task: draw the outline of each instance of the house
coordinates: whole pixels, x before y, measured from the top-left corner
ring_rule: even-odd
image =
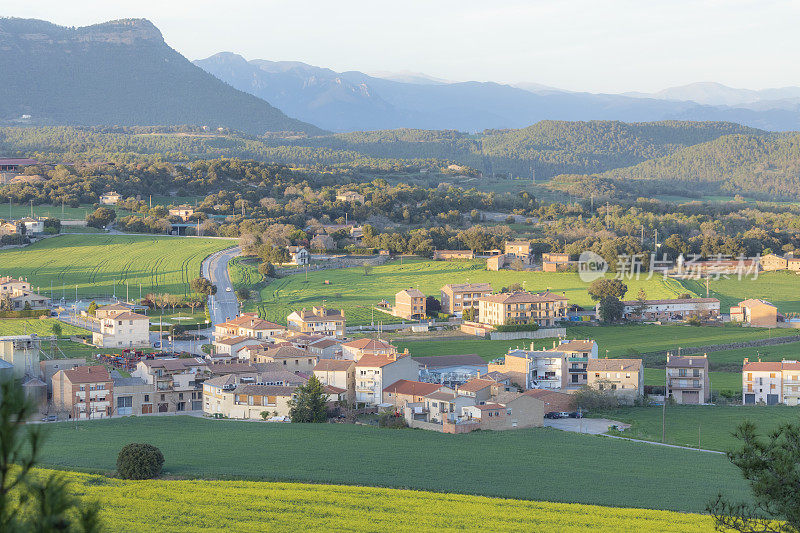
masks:
[[[475,354],[467,354],[463,355],[448,355],[424,357],[412,357],[419,365],[419,381],[444,384],[454,387],[488,372],[488,364],[484,359]]]
[[[526,266],[533,264],[533,258],[532,247],[530,241],[524,240],[516,240],[512,241],[506,241],[504,249],[505,261],[509,264],[518,258]]]
[[[489,271],[498,271],[508,265],[511,262],[505,254],[496,254],[491,256],[487,258],[486,263],[486,269]]]
[[[321,359],[313,369],[313,373],[321,383],[342,389],[346,392],[346,399],[348,403],[352,403],[355,399],[355,361],[348,360]]]
[[[497,325],[537,323],[540,327],[554,326],[556,321],[565,320],[567,313],[567,298],[547,292],[541,293],[533,293],[522,291],[490,295],[477,298],[479,315],[478,321],[482,324]]]
[[[417,289],[410,288],[402,290],[395,295],[395,305],[392,312],[396,316],[411,320],[420,320],[426,317],[426,297],[422,292]]]
[[[776,327],[778,321],[783,321],[783,316],[778,311],[776,306],[765,300],[759,299],[749,299],[739,302],[738,306],[730,307],[730,318],[732,322],[739,322],[746,325],[757,327]]]
[[[252,339],[267,340],[286,332],[286,328],[280,325],[260,318],[255,313],[245,313],[240,316],[216,325],[214,333],[215,340],[220,340],[231,337],[244,337]]]
[[[250,362],[254,364],[265,363],[277,363],[287,370],[294,372],[298,372],[311,373],[319,361],[318,357],[305,350],[289,345],[279,345],[277,346],[251,350],[250,355]]]
[[[209,398],[208,407],[204,406],[204,410],[207,414],[220,415],[229,418],[257,420],[267,419],[288,420],[291,410],[291,402],[297,386],[257,384],[242,381],[231,390],[231,387],[220,388]],[[327,401],[331,403],[339,400],[343,390],[326,385],[324,389],[327,394]]]
[[[0,277],[0,298],[8,298],[11,303],[13,310],[23,310],[27,308],[34,310],[49,308],[51,300],[47,297],[39,295],[31,290],[31,285],[27,280],[14,278],[8,276]]]
[[[489,430],[500,430],[519,429],[533,427],[542,427],[544,418],[544,401],[528,395],[515,393],[505,396],[501,402],[490,402],[464,407],[461,415],[468,420],[474,420],[479,422],[479,427],[474,429]],[[449,432],[446,427],[445,431]]]
[[[310,264],[310,254],[307,249],[301,246],[288,246],[287,249],[291,257],[290,264],[297,265],[306,265]]]
[[[150,347],[150,322],[147,316],[131,312],[127,311],[106,311],[103,318],[99,319],[101,329],[92,333],[92,343],[98,347]]]
[[[787,268],[789,271],[800,272],[800,257],[793,257],[787,259]]]
[[[151,387],[152,395],[142,404],[142,414],[193,411],[202,410],[202,383],[211,376],[210,366],[202,359],[194,357],[185,359],[175,358],[151,359],[140,361],[130,376],[140,378]]]
[[[692,317],[696,317],[705,320],[717,319],[720,314],[720,301],[715,298],[688,298],[684,299],[663,299],[638,301],[634,300],[623,301],[623,317],[627,320],[660,321],[685,320]]]
[[[195,212],[191,206],[187,205],[181,205],[174,208],[169,208],[169,217],[178,218],[185,222],[191,219]]]
[[[786,270],[788,267],[788,259],[792,255],[782,256],[772,253],[761,256],[759,262],[760,266],[763,271],[769,271]]]
[[[340,191],[336,196],[336,200],[344,202],[353,203],[358,203],[365,204],[365,199],[364,195],[354,191]]]
[[[432,259],[435,261],[467,260],[472,260],[476,256],[472,250],[435,250]]]
[[[542,400],[544,403],[544,409],[545,413],[550,412],[571,412],[576,408],[573,394],[547,389],[530,389],[522,394]]]
[[[558,390],[575,389],[588,383],[588,362],[597,358],[598,348],[594,340],[564,340],[559,344],[554,343],[553,348],[546,350],[534,350],[512,349],[501,359],[488,364],[488,372],[501,372],[511,377],[512,383],[527,390],[533,388]]]
[[[587,367],[588,380],[587,385],[592,388],[599,390],[611,390],[621,403],[632,404],[644,394],[644,367],[641,359],[589,359]]]
[[[366,355],[388,356],[397,354],[398,350],[395,346],[380,339],[361,338],[341,344],[343,358],[358,361]]]
[[[67,411],[71,419],[88,419],[105,418],[111,416],[113,403],[113,381],[107,369],[101,365],[92,365],[59,370],[52,378],[53,402],[59,410]]]
[[[121,416],[140,415],[148,414],[153,412],[153,407],[152,402],[154,395],[153,387],[139,377],[124,377],[112,374],[114,402],[113,407],[113,414]]]
[[[401,379],[416,380],[419,374],[419,364],[409,356],[393,354],[394,355],[365,355],[356,362],[355,371],[355,398],[356,402],[374,405],[382,402],[382,392],[386,386]]]
[[[26,235],[38,235],[44,233],[44,219],[25,217],[27,218],[20,219],[17,223],[25,226]]]
[[[261,342],[257,339],[244,336],[238,336],[236,337],[227,337],[220,340],[215,339],[213,343],[215,352],[214,356],[227,356],[228,359],[239,358],[239,354],[242,349],[249,346],[261,346]]]
[[[559,352],[564,355],[564,362],[566,366],[564,375],[564,382],[562,382],[562,388],[574,388],[589,384],[588,375],[588,365],[590,361],[598,359],[598,346],[595,340],[567,340],[563,339],[548,351],[555,352]]]
[[[545,272],[556,272],[565,270],[576,263],[569,261],[569,254],[549,252],[549,253],[542,253],[542,270]]]
[[[711,386],[707,355],[673,356],[667,354],[666,377],[667,395],[680,404],[692,404],[709,403],[711,396]]]
[[[86,359],[82,357],[80,358],[50,359],[41,360],[39,363],[39,375],[47,387],[47,397],[52,399],[52,377],[60,370],[65,370],[72,369],[79,366],[86,366]]]
[[[424,402],[424,397],[434,392],[442,391],[451,393],[455,391],[437,383],[428,383],[411,380],[401,379],[384,388],[383,391],[383,403],[390,404],[401,409],[408,403],[417,403]]]
[[[113,191],[102,194],[99,198],[100,204],[105,205],[115,205],[122,199],[121,195],[114,191]]]
[[[300,311],[293,311],[287,318],[287,323],[290,330],[305,333],[315,333],[340,338],[344,337],[345,333],[346,323],[343,310],[331,309],[321,306],[315,306],[310,310],[304,308]]]
[[[329,337],[324,337],[310,341],[307,345],[307,350],[321,359],[328,359],[341,358],[343,353],[342,342],[337,339]]]
[[[226,397],[226,393],[231,394],[241,385],[250,384],[287,387],[293,388],[307,383],[307,378],[287,371],[280,370],[276,371],[251,371],[239,373],[222,375],[206,380],[203,384],[203,412],[208,415],[225,414],[230,412],[234,399],[232,395]]]
[[[477,403],[487,402],[490,397],[496,396],[502,392],[506,392],[507,386],[501,383],[491,380],[480,378],[474,378],[457,387],[456,391],[459,395],[471,397],[475,399]]]
[[[437,391],[424,396],[424,409],[427,414],[427,422],[440,423],[447,421],[455,421],[461,417],[463,408],[477,404],[475,399],[470,397],[457,395],[455,392]]]
[[[478,306],[477,300],[482,297],[486,297],[492,295],[492,286],[488,283],[470,283],[466,284],[449,284],[445,285],[440,289],[441,293],[441,299],[442,311],[446,313],[461,316],[464,309],[477,308]]]
[[[17,336],[4,336],[0,337],[0,358],[13,366],[13,374],[18,380],[24,376],[39,376],[40,348],[40,339],[35,335],[19,335]]]
[[[743,404],[748,405],[761,404],[772,405],[783,404],[793,406],[800,405],[800,362],[793,360],[783,360],[779,362],[764,362],[760,360],[752,362],[745,358],[743,364],[742,374]]]

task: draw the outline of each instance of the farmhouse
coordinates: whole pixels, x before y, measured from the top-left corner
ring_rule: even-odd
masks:
[[[358,203],[365,204],[365,199],[364,195],[354,191],[341,191],[336,195],[336,200],[344,202],[353,203]]]
[[[321,306],[314,306],[310,311],[305,308],[301,310],[292,312],[287,318],[287,323],[290,330],[306,333],[314,333],[341,338],[345,335],[345,318],[343,310],[331,309]]]
[[[169,208],[169,216],[175,218],[179,219],[185,222],[189,220],[195,213],[194,208],[188,205],[181,205],[174,208]]]
[[[87,419],[104,418],[112,415],[113,397],[113,381],[107,369],[101,365],[81,366],[70,369],[60,370],[52,377],[53,402],[59,409],[69,412],[69,417],[75,419]]]
[[[121,195],[114,191],[113,191],[102,194],[99,198],[100,204],[105,205],[115,205],[122,199]]]
[[[678,357],[667,354],[666,375],[667,394],[679,404],[692,404],[709,403],[711,396],[711,384],[709,374],[708,358],[704,355],[700,356],[697,355]]]
[[[782,321],[784,317],[778,311],[776,306],[765,300],[759,299],[749,299],[741,302],[736,306],[730,308],[730,318],[732,322],[740,322],[749,326],[766,327],[776,327],[778,321]]]
[[[533,263],[532,247],[530,241],[522,240],[515,240],[513,241],[506,241],[504,250],[504,254],[507,256],[507,260],[510,262],[516,259],[521,260],[525,265],[529,265]]]
[[[542,270],[545,272],[555,272],[564,270],[575,263],[569,261],[569,254],[563,253],[557,253],[551,252],[542,254]]]
[[[474,308],[478,307],[477,298],[486,297],[492,295],[492,286],[488,283],[474,283],[472,284],[450,284],[444,285],[441,289],[441,299],[442,311],[449,314],[460,316],[464,309]]]
[[[743,404],[750,405],[761,403],[768,405],[783,404],[793,406],[800,405],[800,362],[793,360],[783,360],[779,362],[764,362],[760,360],[751,362],[746,357],[743,363],[742,374]]]
[[[537,294],[521,291],[508,293],[502,293],[478,298],[479,322],[483,324],[496,325],[537,323],[540,327],[554,326],[555,322],[566,318],[568,298],[547,292]]]
[[[300,246],[288,246],[287,249],[291,257],[290,264],[297,265],[306,265],[310,264],[310,253],[304,247]]]
[[[433,261],[468,260],[474,259],[475,255],[472,250],[435,250],[433,254]]]
[[[396,316],[412,320],[420,320],[426,317],[426,298],[424,294],[417,289],[410,288],[402,290],[395,295],[395,305],[392,312]]]
[[[592,359],[588,361],[587,369],[588,379],[587,385],[598,390],[611,390],[621,403],[632,404],[644,394],[644,379],[643,364],[641,359],[605,359]]]
[[[685,320],[692,317],[696,317],[705,320],[715,319],[719,317],[720,311],[720,301],[715,298],[688,298],[686,299],[664,299],[639,301],[633,300],[624,301],[623,317],[628,320],[659,321]]]

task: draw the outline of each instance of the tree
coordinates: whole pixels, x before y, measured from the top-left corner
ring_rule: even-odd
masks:
[[[130,443],[122,448],[117,459],[117,473],[124,479],[142,480],[143,479],[152,479],[160,475],[164,462],[164,456],[158,448],[152,445],[144,443]]]
[[[371,273],[373,269],[373,266],[369,264],[364,264],[363,267],[365,276],[369,276]]]
[[[55,337],[59,337],[62,335],[63,329],[60,323],[55,321],[51,327],[51,331]]]
[[[755,425],[749,421],[741,424],[734,435],[743,442],[742,448],[727,453],[729,460],[740,469],[744,477],[749,483],[755,502],[751,504],[734,504],[727,501],[721,493],[707,505],[707,512],[712,515],[719,530],[729,529],[742,532],[755,532],[796,533],[800,531],[800,468],[800,425],[784,424],[769,434],[766,443],[757,434]]]
[[[307,383],[299,387],[295,390],[295,394],[289,403],[290,407],[291,422],[310,423],[326,422],[327,418],[327,410],[326,405],[327,399],[327,395],[322,384],[316,376],[312,375],[309,379]]]
[[[617,298],[613,296],[607,296],[600,301],[599,313],[601,320],[605,323],[610,323],[621,319],[625,305]]]
[[[97,533],[100,529],[98,506],[84,506],[76,496],[70,494],[68,480],[60,474],[31,476],[31,470],[37,465],[44,434],[40,428],[27,426],[25,421],[35,414],[36,408],[27,399],[21,387],[12,379],[0,379],[0,530],[5,532],[50,531]]]
[[[478,309],[474,307],[470,307],[462,310],[462,316],[463,320],[468,321],[473,321],[477,320],[478,316]]]
[[[243,288],[240,288],[236,289],[236,296],[239,301],[244,301],[249,299],[250,297],[250,293],[249,289]]]
[[[634,309],[636,314],[642,317],[647,308],[647,296],[644,288],[640,288],[637,295],[636,302]]]
[[[96,302],[92,301],[88,307],[87,312],[87,314],[91,316],[95,316],[98,306]]]
[[[194,279],[190,283],[190,288],[193,292],[207,296],[212,295],[217,293],[217,287],[204,277],[199,277]]]
[[[592,282],[588,288],[588,292],[591,298],[596,301],[600,301],[607,297],[613,297],[619,300],[623,298],[628,289],[628,287],[621,280],[615,279],[600,278]]]
[[[89,214],[86,218],[87,225],[93,227],[102,228],[112,223],[116,218],[116,213],[113,209],[105,207],[98,207],[93,213]]]
[[[440,312],[442,308],[441,303],[438,299],[433,296],[426,296],[426,310],[428,314],[436,313]]]
[[[275,266],[270,262],[266,261],[260,263],[258,269],[259,273],[266,278],[276,278]]]

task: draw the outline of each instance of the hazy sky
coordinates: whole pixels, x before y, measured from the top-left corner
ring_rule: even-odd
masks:
[[[118,18],[147,17],[161,29],[167,43],[192,60],[221,51],[233,51],[250,59],[297,60],[338,70],[385,71],[415,71],[446,79],[509,82],[535,82],[567,89],[597,92],[650,91],[697,81],[717,81],[731,86],[756,89],[800,84],[797,59],[800,48],[800,3],[796,0],[525,0],[401,0],[392,2],[381,0],[134,0],[2,0],[0,15],[39,18],[70,26],[81,26]]]

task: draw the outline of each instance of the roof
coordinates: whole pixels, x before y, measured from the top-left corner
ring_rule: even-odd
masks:
[[[314,371],[347,371],[350,367],[354,365],[354,361],[350,360],[321,359],[314,368]]]
[[[99,365],[93,365],[91,366],[81,366],[66,370],[61,370],[71,383],[89,383],[106,381],[111,381],[111,377],[106,367]]]
[[[143,386],[148,384],[142,379],[137,377],[114,377],[113,379],[114,387],[135,386]]]
[[[289,344],[281,344],[276,347],[268,348],[257,353],[263,354],[262,355],[276,359],[294,358],[301,357],[310,357],[314,355],[304,349],[298,348]]]
[[[739,302],[738,307],[751,307],[760,305],[764,305],[776,308],[776,306],[770,302],[762,299],[749,299]]]
[[[326,393],[331,394],[341,394],[348,391],[347,390],[342,388],[329,385],[324,385],[323,388]]]
[[[324,338],[310,342],[308,346],[312,346],[315,348],[323,349],[328,348],[332,346],[340,345],[341,341],[328,337],[324,337]]]
[[[449,289],[453,292],[460,292],[483,291],[492,291],[492,287],[490,283],[475,283],[473,284],[447,284],[442,287],[442,290]]]
[[[428,394],[424,397],[436,401],[453,401],[457,397],[456,394],[448,392],[439,391]]]
[[[163,368],[172,371],[184,370],[190,367],[197,366],[206,366],[206,363],[198,358],[172,358],[168,359],[155,359],[149,360],[147,359],[140,362],[149,368]]]
[[[217,327],[244,327],[250,329],[257,330],[262,329],[260,330],[276,329],[285,330],[285,327],[275,323],[250,315],[242,315],[221,324],[218,324]]]
[[[412,289],[405,289],[400,291],[395,295],[398,296],[404,293],[410,297],[415,298],[423,298],[426,296],[420,290],[411,288]]]
[[[0,359],[0,369],[7,368],[13,368],[14,365],[2,359]]]
[[[699,304],[712,303],[720,304],[719,300],[715,298],[677,298],[675,299],[665,299],[645,300],[645,305],[670,305],[693,304]],[[635,306],[640,304],[640,301],[636,300],[627,300],[622,303],[627,306]]]
[[[780,362],[765,362],[757,361],[751,362],[746,360],[743,364],[743,371],[776,371],[787,370],[800,371],[800,362],[792,360],[784,360]]]
[[[396,351],[396,348],[392,345],[379,339],[362,338],[344,343],[342,345],[343,347],[352,348],[359,350],[370,350],[375,351],[379,350]]]
[[[384,388],[383,392],[414,396],[426,396],[435,392],[442,388],[442,385],[435,383],[428,383],[401,379]]]
[[[0,158],[0,165],[36,165],[40,163],[33,159],[25,158]]]
[[[623,372],[641,372],[643,368],[643,363],[641,359],[589,359],[587,365],[587,371]]]
[[[207,366],[208,368],[213,374],[220,375],[232,373],[238,374],[257,371],[256,367],[247,363],[229,362],[222,363],[214,363]]]
[[[247,384],[238,386],[234,391],[235,394],[240,394],[262,396],[291,396],[296,387],[286,386],[265,385]]]
[[[344,316],[341,310],[335,309],[324,308],[320,310],[320,315],[315,314],[313,309],[309,310],[304,308],[299,311],[295,311],[288,316],[294,315],[306,322],[316,322],[336,320],[343,320]]]
[[[362,356],[356,364],[356,367],[368,367],[373,368],[386,366],[393,363],[398,360],[395,356],[366,354],[367,355]]]
[[[560,344],[553,348],[546,351],[570,352],[568,351],[581,352],[590,352],[597,343],[593,340],[572,340]]]
[[[450,355],[419,357],[411,357],[422,366],[429,368],[438,368],[454,366],[486,366],[487,362],[482,358],[476,354],[466,354],[462,355]]]
[[[223,388],[231,386],[237,384],[236,375],[232,374],[227,374],[221,376],[215,377],[204,381],[204,383],[213,387],[219,388]]]
[[[493,371],[479,376],[483,379],[487,379],[499,382],[506,380],[510,380],[511,376],[505,373],[497,371]]]
[[[679,367],[704,368],[707,364],[707,358],[704,356],[694,355],[696,356],[669,356],[666,365],[668,367]]]
[[[253,341],[260,344],[257,340],[249,337],[243,336],[237,336],[235,337],[231,337],[220,340],[215,341],[216,344],[229,345],[231,346],[245,341]]]
[[[110,304],[98,307],[97,310],[102,311],[112,311],[116,310],[123,311],[130,311],[130,307],[117,303],[113,304]]]
[[[125,311],[111,317],[108,317],[108,319],[119,320],[148,320],[149,322],[149,317],[136,313],[131,312],[129,311]]]
[[[497,384],[497,382],[478,378],[473,378],[463,384],[458,388],[459,392],[477,392],[479,391]]]
[[[567,411],[572,409],[573,399],[571,394],[545,389],[532,389],[523,393],[523,395],[532,397],[544,401],[546,411]]]
[[[502,405],[497,403],[488,403],[484,404],[472,406],[470,406],[476,408],[482,411],[485,410],[492,410],[503,409],[506,407]]]
[[[524,291],[518,291],[516,292],[495,294],[481,297],[477,300],[482,301],[507,304],[516,303],[529,303],[550,302],[563,300],[567,300],[566,297],[553,294],[548,292],[538,293],[531,293]]]

